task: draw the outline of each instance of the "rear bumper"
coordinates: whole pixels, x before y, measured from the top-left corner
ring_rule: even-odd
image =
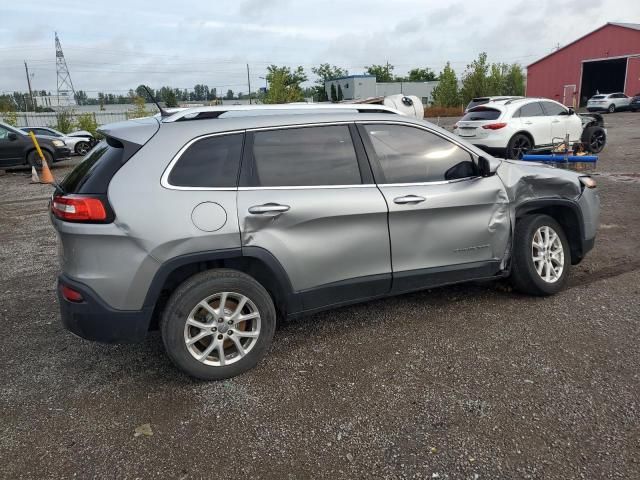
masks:
[[[57,290],[62,323],[65,328],[78,336],[89,340],[107,343],[134,343],[144,339],[148,330],[152,313],[152,308],[144,308],[140,310],[117,310],[110,307],[91,289],[87,286],[75,281],[64,275],[59,275],[58,280],[58,286]],[[65,299],[62,294],[61,289],[62,285],[66,285],[82,294],[83,302],[72,302]]]

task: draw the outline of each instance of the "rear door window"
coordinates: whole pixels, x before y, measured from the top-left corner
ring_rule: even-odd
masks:
[[[244,134],[235,134],[207,137],[196,141],[185,150],[173,167],[168,177],[168,183],[173,186],[203,188],[223,188],[236,187],[241,156]]]
[[[361,184],[361,177],[356,154],[348,125],[281,129],[255,132],[253,140],[253,171],[248,175],[251,186],[275,187],[282,186],[328,186]]]
[[[461,119],[461,121],[474,121],[491,120],[495,120],[499,118],[501,114],[501,111],[497,109],[485,107],[477,107],[465,114]]]
[[[544,116],[544,113],[539,103],[538,102],[534,102],[523,106],[519,109],[517,116],[522,118],[527,117],[531,117]]]

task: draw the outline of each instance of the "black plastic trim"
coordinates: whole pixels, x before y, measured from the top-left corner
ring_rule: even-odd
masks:
[[[390,272],[382,274],[372,275],[335,282],[306,290],[298,291],[295,295],[300,297],[304,311],[312,310],[334,304],[341,304],[366,298],[382,296],[388,294],[391,288],[392,276]]]
[[[466,263],[452,266],[427,268],[398,272],[394,272],[393,279],[392,294],[397,294],[458,283],[501,276],[500,261],[495,260],[486,261]]]
[[[110,307],[88,286],[73,280],[63,274],[58,277],[58,286],[57,291],[62,323],[64,327],[76,335],[89,340],[107,343],[133,343],[143,340],[147,332],[153,308],[144,308],[140,310],[117,310]],[[83,302],[70,302],[63,297],[61,290],[61,285],[66,285],[81,293],[83,297]]]

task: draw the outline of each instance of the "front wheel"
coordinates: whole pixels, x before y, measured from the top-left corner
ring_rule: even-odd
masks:
[[[585,146],[590,153],[600,153],[604,148],[606,144],[606,133],[605,129],[599,126],[590,126],[585,129],[582,135],[582,141]]]
[[[521,134],[515,134],[511,139],[508,144],[507,149],[507,158],[512,159],[519,160],[532,149],[533,145],[532,141],[527,135]]]
[[[186,280],[171,296],[163,314],[160,327],[164,345],[169,357],[181,370],[194,377],[206,380],[218,380],[233,377],[253,368],[266,353],[271,343],[275,331],[276,315],[272,299],[263,286],[246,274],[234,270],[220,269],[200,273]]]
[[[571,263],[571,255],[568,242],[564,232],[559,223],[548,215],[534,214],[517,220],[514,235],[514,245],[512,262],[511,281],[515,289],[523,293],[540,296],[552,295],[563,289],[566,284]]]
[[[608,112],[610,113],[614,113],[616,109],[615,104],[611,104],[608,108]]]
[[[37,151],[33,150],[28,154],[27,158],[27,162],[29,166],[37,167],[35,168],[39,169],[43,168],[42,167],[42,160]],[[44,156],[48,166],[51,166],[53,162],[53,156],[49,151],[42,149],[42,152]]]
[[[90,144],[87,142],[81,141],[76,144],[75,148],[75,152],[76,154],[84,156],[90,149]]]

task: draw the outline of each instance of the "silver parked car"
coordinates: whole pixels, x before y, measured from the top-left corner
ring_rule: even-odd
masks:
[[[565,287],[571,266],[580,262],[595,243],[600,203],[594,180],[588,176],[543,165],[497,159],[433,124],[404,116],[382,105],[210,107],[181,110],[167,116],[133,120],[102,127],[105,138],[64,180],[51,199],[51,217],[61,242],[61,273],[58,286],[62,323],[78,336],[105,342],[140,341],[150,329],[159,326],[167,353],[178,367],[197,378],[220,379],[237,375],[253,367],[265,355],[274,335],[277,317],[289,318],[350,304],[463,281],[508,278],[519,291],[534,295],[551,295]]]
[[[619,92],[618,93],[600,94],[595,95],[588,100],[587,105],[587,110],[591,112],[602,111],[606,111],[613,114],[616,111],[628,110],[630,108],[631,98],[623,93]]]
[[[21,127],[21,130],[27,132],[32,131],[37,135],[45,135],[54,137],[64,142],[67,147],[74,153],[78,155],[85,155],[91,148],[94,144],[94,138],[89,132],[83,131],[72,132],[68,134],[65,134],[49,127]]]

